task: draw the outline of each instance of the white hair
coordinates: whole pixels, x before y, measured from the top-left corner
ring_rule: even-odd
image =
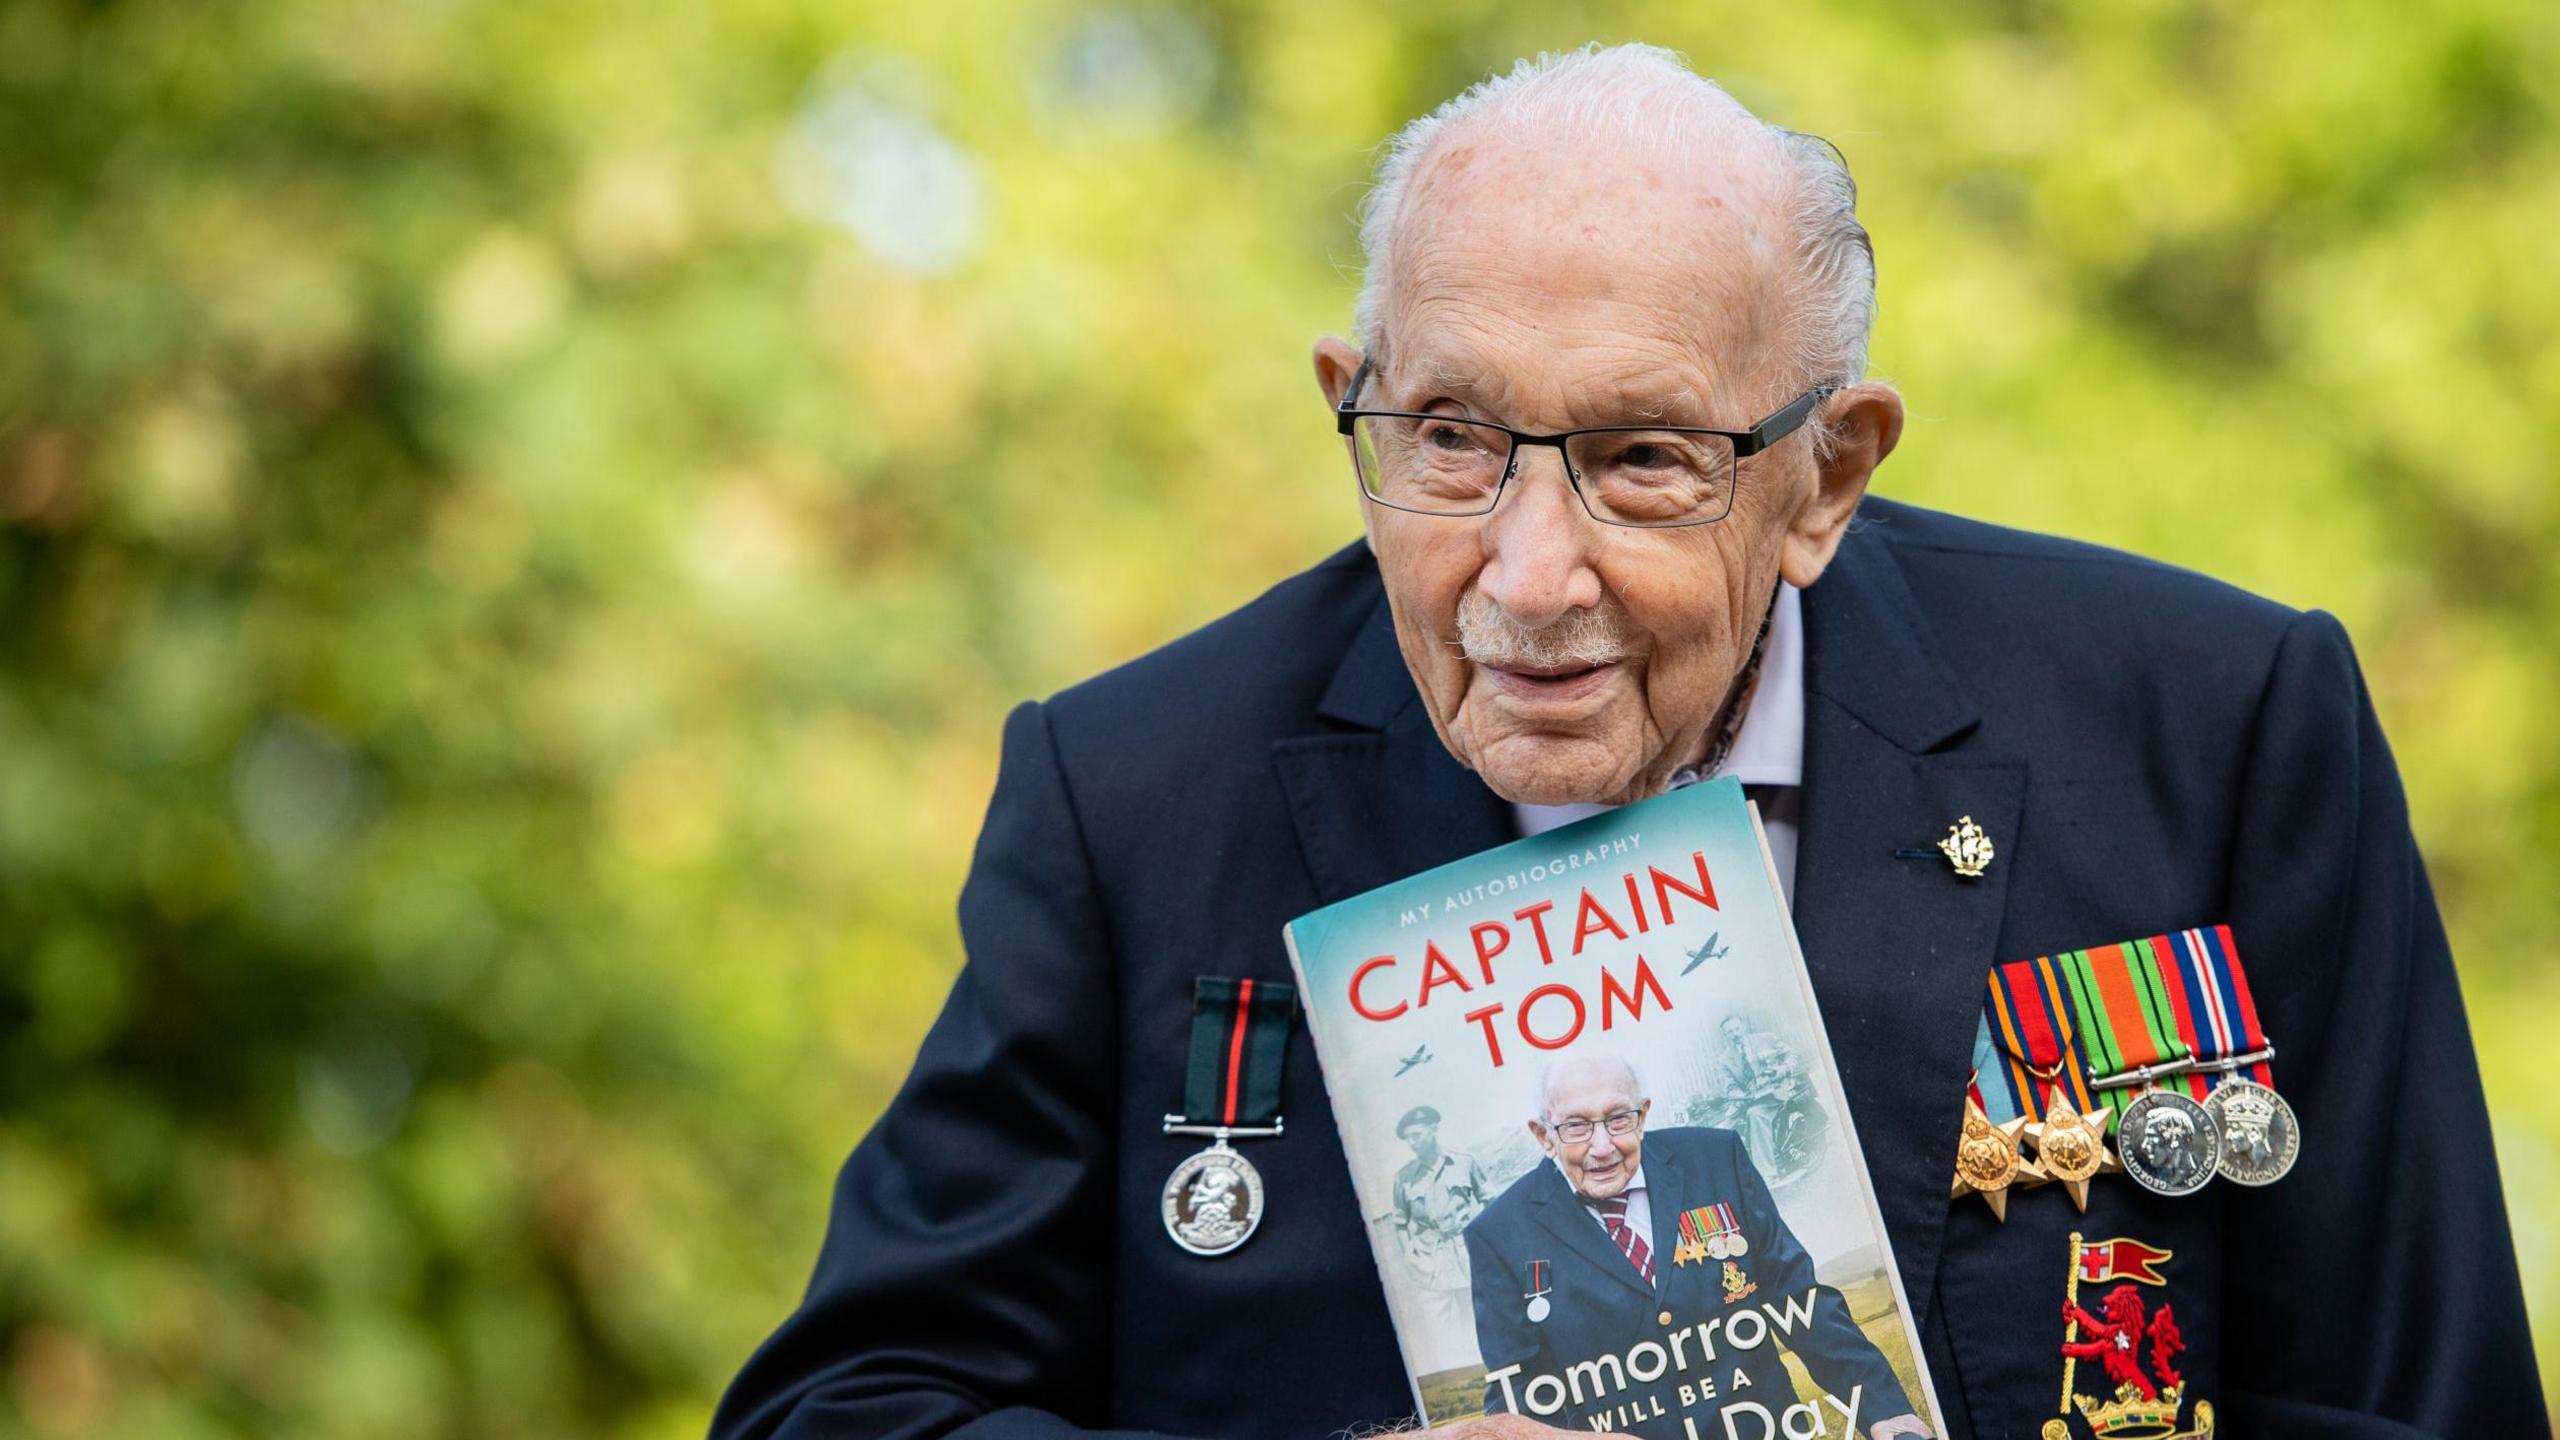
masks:
[[[1623,1078],[1627,1093],[1636,1104],[1642,1105],[1648,1098],[1640,1076],[1633,1064],[1622,1055],[1612,1051],[1587,1051],[1555,1061],[1541,1076],[1539,1092],[1540,1119],[1552,1123],[1557,1092],[1572,1083],[1595,1074],[1607,1078]]]
[[[1359,216],[1364,270],[1354,321],[1371,354],[1383,356],[1393,268],[1407,187],[1436,140],[1461,124],[1528,125],[1610,147],[1642,147],[1725,165],[1759,151],[1786,185],[1783,222],[1794,242],[1785,334],[1778,338],[1800,385],[1850,385],[1864,379],[1875,308],[1875,267],[1871,243],[1855,212],[1856,188],[1841,153],[1827,141],[1763,122],[1667,48],[1635,43],[1604,47],[1595,43],[1566,53],[1545,52],[1481,81],[1405,127],[1386,142]],[[1810,425],[1818,450],[1829,450],[1830,435]]]

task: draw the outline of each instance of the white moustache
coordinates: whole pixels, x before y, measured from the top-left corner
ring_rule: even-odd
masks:
[[[1459,647],[1469,661],[1496,668],[1550,668],[1566,666],[1595,666],[1617,662],[1629,652],[1623,613],[1612,604],[1575,609],[1547,626],[1533,629],[1522,625],[1482,592],[1471,590],[1461,600],[1456,617]]]

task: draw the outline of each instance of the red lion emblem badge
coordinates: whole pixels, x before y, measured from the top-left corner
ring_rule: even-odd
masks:
[[[2060,1349],[2065,1363],[2061,1414],[2080,1413],[2095,1440],[2203,1440],[2213,1434],[2214,1407],[2202,1399],[2193,1405],[2193,1429],[2179,1427],[2187,1380],[2174,1362],[2186,1347],[2169,1304],[2147,1305],[2139,1286],[2167,1286],[2159,1266],[2174,1254],[2129,1238],[2088,1241],[2075,1232],[2071,1237],[2071,1269],[2062,1310],[2065,1332]],[[2112,1387],[2112,1395],[2076,1394],[2075,1378],[2083,1361],[2092,1363]],[[2049,1419],[2041,1426],[2041,1440],[2072,1440],[2072,1430],[2063,1419]],[[2100,1298],[2095,1314],[2081,1304],[2081,1286],[2118,1282]]]

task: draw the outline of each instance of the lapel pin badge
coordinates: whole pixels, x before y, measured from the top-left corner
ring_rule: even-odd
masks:
[[[1980,878],[1996,854],[1990,836],[1968,815],[1964,815],[1938,843],[1938,850],[1944,854],[1958,876],[1969,879]]]

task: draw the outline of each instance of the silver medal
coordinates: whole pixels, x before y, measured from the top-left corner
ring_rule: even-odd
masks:
[[[1264,1191],[1260,1175],[1246,1159],[1220,1138],[1212,1146],[1189,1157],[1173,1170],[1162,1191],[1162,1219],[1168,1235],[1184,1250],[1202,1257],[1218,1257],[1234,1251],[1253,1235],[1264,1213]]]
[[[2300,1138],[2297,1120],[2288,1103],[2271,1088],[2235,1076],[2210,1091],[2203,1106],[2215,1122],[2222,1138],[2218,1173],[2238,1184],[2257,1186],[2271,1184],[2289,1172],[2297,1158]]]
[[[2181,1196],[2195,1193],[2212,1180],[2222,1159],[2223,1137],[2207,1108],[2181,1092],[2156,1088],[2140,1094],[2125,1108],[2118,1125],[2117,1154],[2127,1174],[2144,1187],[2162,1195]]]
[[[1526,1307],[1526,1319],[1531,1323],[1540,1323],[1550,1315],[1551,1307],[1548,1297],[1543,1293],[1529,1297]]]

